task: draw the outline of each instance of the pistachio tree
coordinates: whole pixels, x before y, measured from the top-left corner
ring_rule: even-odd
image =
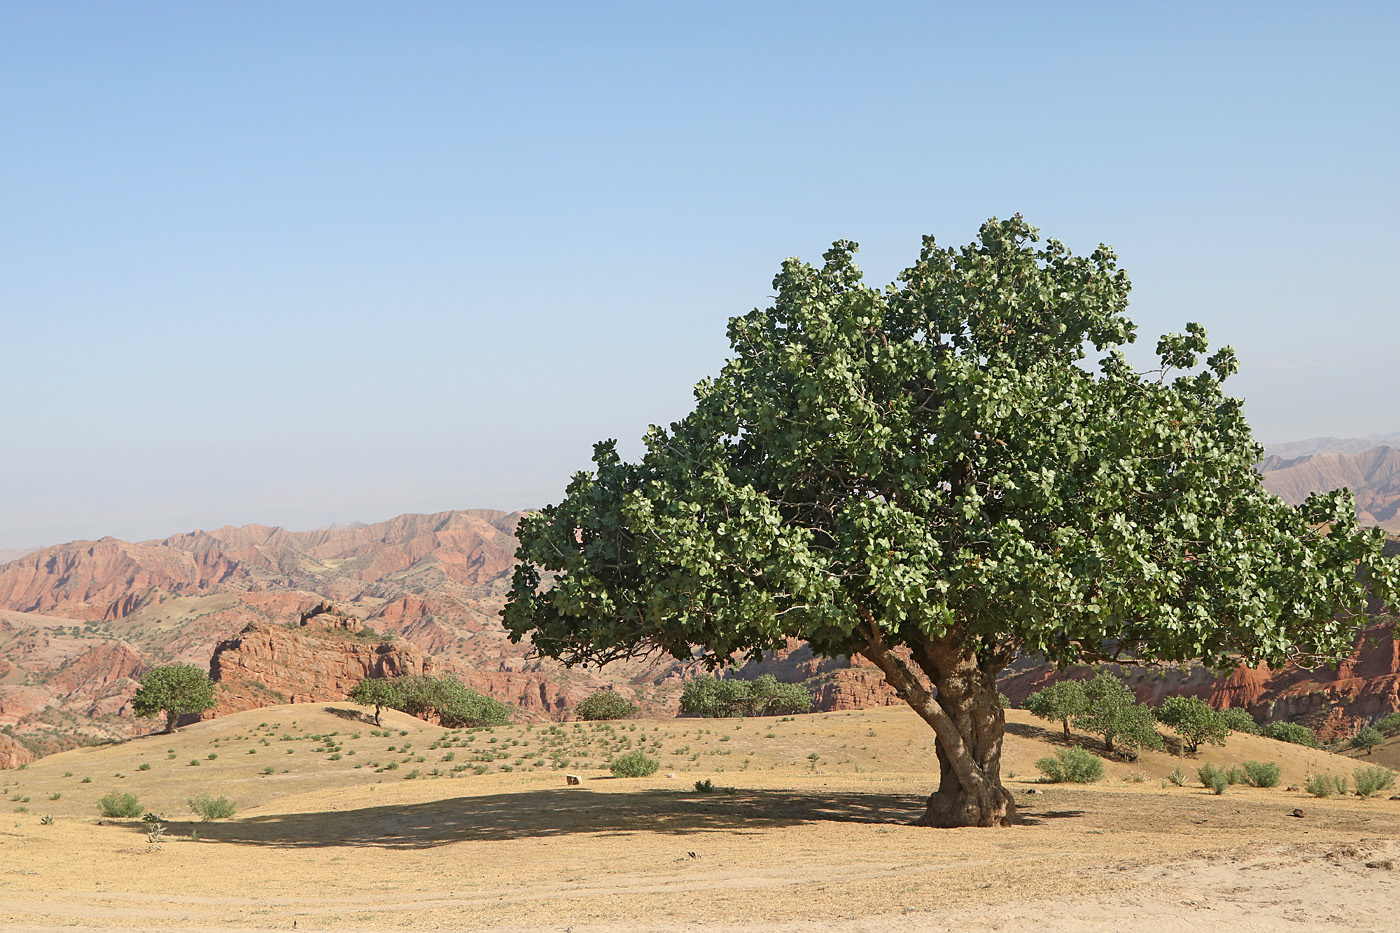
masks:
[[[1208,354],[1205,330],[1195,323],[1160,339],[1151,372],[1138,371],[1122,351],[1136,336],[1126,312],[1129,283],[1107,246],[1080,257],[1017,218],[985,223],[976,242],[951,250],[926,237],[918,260],[886,289],[865,285],[850,242],[836,242],[820,267],[788,259],[775,279],[773,304],[729,321],[732,356],[717,377],[696,385],[694,410],[668,428],[651,427],[640,461],[624,462],[611,441],[595,445],[592,469],[574,475],[563,499],[520,522],[518,560],[503,618],[514,641],[530,637],[537,652],[576,665],[660,653],[717,667],[804,639],[818,655],[863,655],[935,733],[939,783],[919,821],[931,826],[1009,825],[1015,804],[999,780],[1004,721],[996,675],[1018,654],[1042,655],[1058,663],[1201,659],[1216,666],[1332,656],[1347,646],[1369,591],[1388,601],[1397,575],[1381,555],[1383,532],[1358,528],[1349,493],[1314,496],[1295,509],[1263,490],[1254,467],[1260,454],[1237,401],[1221,388],[1238,364],[1229,347]]]
[[[138,717],[153,717],[163,712],[166,716],[165,733],[173,732],[181,716],[203,712],[216,704],[214,683],[204,670],[189,664],[172,663],[151,668],[141,677],[141,685],[131,699],[133,711]]]

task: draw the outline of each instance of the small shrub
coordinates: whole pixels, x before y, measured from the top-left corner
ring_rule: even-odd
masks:
[[[218,753],[212,752],[207,755],[207,760],[214,760],[218,758]]]
[[[111,792],[98,799],[97,805],[99,810],[104,817],[113,818],[135,818],[143,812],[136,794]]]
[[[1314,797],[1328,797],[1334,794],[1342,795],[1347,793],[1347,778],[1343,776],[1334,776],[1330,774],[1310,775],[1305,782],[1304,789]]]
[[[642,750],[638,749],[616,757],[609,762],[608,768],[617,777],[641,777],[651,775],[659,769],[660,761],[647,755]]]
[[[197,759],[191,759],[188,764],[188,766],[200,766],[200,761]]]
[[[56,792],[50,795],[49,800],[54,801],[61,799],[62,795],[61,792]]]
[[[40,819],[40,825],[53,825],[55,817],[51,814],[45,814]]]
[[[711,779],[706,779],[702,781],[696,781],[694,785],[696,792],[701,793],[712,793],[714,790],[714,786]]]
[[[1252,786],[1262,788],[1269,788],[1277,786],[1281,779],[1281,768],[1276,762],[1270,762],[1245,761],[1243,766],[1248,782]]]
[[[1240,766],[1233,766],[1225,773],[1229,785],[1244,785],[1248,783],[1248,778],[1246,773]]]
[[[263,768],[262,772],[264,775],[268,775],[273,774],[275,770],[273,766],[267,766]]]
[[[1178,766],[1167,776],[1167,780],[1177,786],[1185,786],[1187,782],[1187,777],[1182,768]]]
[[[146,813],[142,816],[142,822],[147,823],[155,823],[160,822],[162,818],[155,812],[151,811]]]
[[[192,811],[201,817],[202,821],[211,821],[231,817],[235,811],[235,805],[226,798],[222,796],[215,798],[207,794],[201,794],[191,798],[187,801]]]
[[[87,784],[93,782],[90,776],[83,778],[80,783]]]
[[[1146,781],[1147,776],[1143,771],[1134,771],[1127,773],[1124,777],[1124,781],[1131,783],[1142,783]]]
[[[410,780],[418,778],[420,775],[420,769],[414,769],[404,776],[404,780]]]
[[[1393,788],[1396,781],[1396,773],[1386,767],[1373,765],[1356,769],[1353,774],[1357,794],[1363,797],[1369,797],[1379,792]]]
[[[1216,794],[1222,794],[1231,782],[1229,773],[1209,763],[1205,763],[1197,769],[1197,775],[1202,785]]]
[[[1090,783],[1100,780],[1103,776],[1103,762],[1098,756],[1079,747],[1058,748],[1053,757],[1047,756],[1037,761],[1035,765],[1045,776],[1046,781],[1050,783]]]
[[[138,771],[147,771],[151,770],[152,766],[149,762],[143,763],[138,766]]]

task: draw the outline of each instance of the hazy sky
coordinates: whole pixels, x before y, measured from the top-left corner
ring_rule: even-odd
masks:
[[[1400,431],[1394,372],[1400,352],[1400,17],[1394,4],[1172,4],[1155,13],[1138,4],[674,4],[32,3],[0,4],[0,392],[0,548],[113,535],[135,539],[252,520],[296,528],[461,507],[523,508],[557,500],[571,471],[587,465],[593,441],[616,436],[631,455],[648,423],[669,423],[688,411],[691,384],[721,367],[726,318],[766,303],[783,257],[816,260],[834,238],[857,239],[868,279],[884,284],[915,258],[922,233],[951,246],[971,241],[983,219],[1017,212],[1079,253],[1109,242],[1131,277],[1142,345],[1193,320],[1239,351],[1243,371],[1232,381],[1262,442]]]

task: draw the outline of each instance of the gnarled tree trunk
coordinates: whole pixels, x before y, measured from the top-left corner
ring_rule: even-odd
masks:
[[[886,681],[935,731],[940,774],[939,789],[929,796],[925,813],[915,824],[934,827],[1009,826],[1014,821],[1015,799],[1000,783],[1000,760],[1005,721],[998,697],[996,678],[1007,662],[1001,655],[979,659],[975,652],[954,645],[953,639],[927,640],[910,651],[910,661],[886,646],[874,621],[868,617],[862,654],[883,671]]]

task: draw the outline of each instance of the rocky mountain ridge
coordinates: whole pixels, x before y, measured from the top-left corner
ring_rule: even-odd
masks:
[[[1269,456],[1259,463],[1265,488],[1292,504],[1300,504],[1310,493],[1349,488],[1355,497],[1358,515],[1363,524],[1379,526],[1393,533],[1400,533],[1400,448],[1381,446],[1353,454],[1338,452],[1315,453],[1289,458]]]

